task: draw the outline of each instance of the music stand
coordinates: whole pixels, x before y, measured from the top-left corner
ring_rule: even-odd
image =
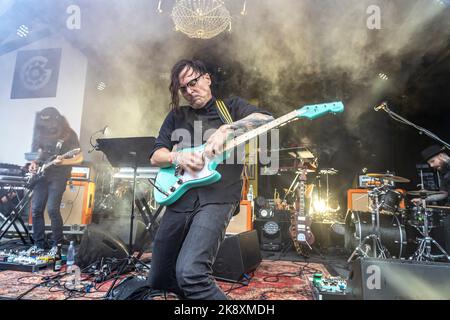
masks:
[[[96,150],[102,151],[106,156],[108,160],[113,167],[129,167],[133,168],[133,185],[131,207],[131,209],[129,243],[129,254],[133,256],[133,226],[135,215],[135,201],[136,187],[137,167],[148,167],[150,163],[149,160],[150,153],[153,148],[156,139],[153,137],[130,137],[128,138],[108,138],[96,139],[97,143]]]

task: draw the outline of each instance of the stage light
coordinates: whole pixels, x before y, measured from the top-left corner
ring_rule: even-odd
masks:
[[[231,17],[229,12],[222,0],[177,0],[171,15],[177,31],[180,31],[192,38],[209,39],[216,36],[227,29],[231,30]]]
[[[387,74],[383,73],[379,73],[378,76],[380,79],[384,80],[388,80],[389,78]]]
[[[106,87],[106,84],[103,82],[99,82],[97,86],[97,88],[99,91],[103,91]]]
[[[321,200],[318,199],[313,202],[314,211],[319,213],[323,213],[327,211],[327,206],[325,200],[321,199]]]
[[[444,6],[449,6],[450,4],[450,0],[435,0],[434,2],[439,5]]]
[[[24,38],[22,37],[27,37],[27,36],[29,32],[29,28],[25,25],[20,25],[22,26],[19,26],[16,32],[16,33],[18,36]]]

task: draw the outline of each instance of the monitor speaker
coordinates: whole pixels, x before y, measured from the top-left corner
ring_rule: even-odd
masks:
[[[131,219],[127,216],[122,216],[111,219],[103,219],[101,224],[105,230],[107,230],[113,235],[122,241],[128,248],[130,240],[130,225]],[[133,224],[133,234],[132,236],[133,248],[135,252],[142,251],[147,251],[151,248],[152,239],[155,235],[157,227],[154,228],[152,235],[146,230],[146,226],[140,217],[135,217]]]
[[[353,261],[348,281],[348,293],[352,295],[354,299],[367,300],[450,300],[450,263],[429,262],[393,259],[382,259],[366,258]]]
[[[212,268],[213,268],[213,276],[221,280],[237,282],[244,278],[246,274],[250,273],[258,267],[262,260],[260,249],[259,250],[258,238],[256,230],[249,231],[226,237],[220,246],[218,254]]]
[[[84,231],[76,257],[76,264],[82,269],[103,258],[112,258],[123,259],[128,256],[128,250],[126,244],[117,237],[103,227],[91,224]]]

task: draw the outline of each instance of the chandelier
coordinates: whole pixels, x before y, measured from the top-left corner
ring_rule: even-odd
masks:
[[[227,29],[231,30],[231,16],[223,1],[219,0],[177,0],[171,15],[175,25],[176,30],[182,32],[192,38],[207,39],[213,38],[222,32]]]

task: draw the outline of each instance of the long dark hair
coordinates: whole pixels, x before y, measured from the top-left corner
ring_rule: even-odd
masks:
[[[33,151],[35,151],[43,141],[53,140],[58,139],[67,140],[70,136],[73,131],[70,126],[66,118],[59,113],[56,108],[51,107],[41,110],[43,111],[38,112],[36,116],[34,134],[32,146]],[[45,119],[40,118],[44,115]]]
[[[179,76],[182,70],[186,67],[190,68],[195,72],[202,74],[208,73],[206,66],[203,61],[197,60],[192,60],[184,59],[179,61],[172,67],[171,74],[171,82],[169,88],[171,95],[171,100],[170,107],[175,110],[177,110],[179,106],[179,89],[180,85],[179,80]]]

